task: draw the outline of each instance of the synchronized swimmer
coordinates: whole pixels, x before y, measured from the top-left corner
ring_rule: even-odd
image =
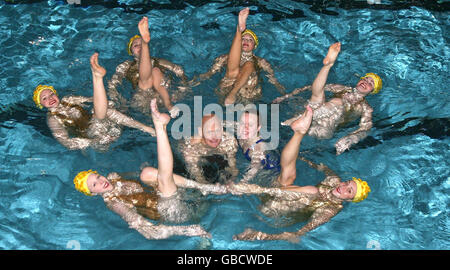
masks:
[[[53,86],[41,85],[37,86],[33,95],[33,99],[37,106],[42,109],[44,107],[48,109],[47,120],[48,125],[53,135],[59,142],[70,150],[83,149],[90,147],[102,151],[106,151],[111,143],[117,140],[120,136],[122,131],[120,126],[123,125],[141,130],[154,136],[156,131],[151,127],[143,124],[123,114],[111,107],[107,99],[103,82],[103,78],[106,74],[106,70],[98,64],[98,53],[94,53],[90,59],[93,81],[93,97],[75,96],[68,96],[64,97],[60,100]],[[87,102],[92,102],[94,106],[92,115],[82,107]]]
[[[118,85],[122,83],[124,77],[131,82],[133,89],[137,89],[132,98],[131,103],[132,107],[146,114],[150,112],[149,104],[151,99],[157,98],[158,104],[164,106],[169,112],[172,118],[176,117],[180,109],[171,103],[178,100],[185,94],[186,87],[178,87],[179,90],[171,98],[168,91],[170,84],[169,80],[164,75],[163,71],[169,70],[181,78],[183,84],[187,84],[187,78],[182,67],[166,60],[165,59],[150,57],[149,49],[150,35],[148,21],[148,17],[143,17],[137,26],[141,35],[136,35],[129,39],[127,48],[128,54],[133,56],[134,60],[128,60],[117,66],[116,72],[108,83],[108,95],[117,107],[126,107],[127,102],[117,89]]]
[[[361,118],[358,129],[339,139],[335,144],[337,156],[367,136],[368,131],[372,128],[372,108],[364,98],[369,94],[376,94],[382,89],[382,81],[380,77],[373,73],[367,73],[357,84],[354,88],[342,85],[333,84],[325,85],[329,71],[334,64],[341,49],[341,43],[338,42],[331,45],[327,55],[323,61],[323,66],[311,86],[306,86],[295,90],[291,93],[274,100],[275,103],[279,103],[285,99],[308,89],[312,91],[311,97],[308,103],[314,110],[313,122],[308,134],[319,139],[328,139],[332,137],[336,128],[339,125],[348,122],[358,116],[361,116]],[[337,96],[326,102],[324,90],[332,92]],[[288,125],[297,118],[294,117],[282,123],[282,125]]]
[[[146,217],[155,220],[161,220],[174,223],[187,222],[196,210],[183,199],[178,187],[200,189],[204,195],[209,193],[218,194],[223,194],[227,192],[227,188],[214,185],[201,184],[173,174],[173,156],[168,137],[166,127],[170,120],[169,115],[160,113],[157,108],[156,99],[152,99],[151,104],[152,118],[155,125],[157,141],[158,169],[148,167],[143,169],[141,173],[141,180],[145,183],[156,188],[151,192],[146,192],[141,184],[136,181],[125,180],[117,173],[111,173],[105,177],[92,170],[78,172],[74,179],[75,188],[86,195],[101,195],[107,207],[119,215],[128,223],[130,227],[136,230],[148,239],[163,239],[175,235],[211,237],[200,225],[176,226],[156,225],[150,222]]]
[[[273,70],[270,64],[267,60],[256,56],[253,52],[259,45],[259,41],[257,35],[251,30],[246,28],[246,21],[249,14],[249,7],[240,11],[238,18],[238,23],[233,41],[229,53],[220,56],[215,59],[213,65],[209,71],[198,76],[197,84],[201,81],[209,78],[226,66],[226,72],[225,76],[221,81],[217,92],[225,105],[236,103],[246,104],[258,100],[262,95],[262,91],[258,77],[259,70],[263,69],[266,73],[270,83],[274,85],[281,94],[285,94],[285,87],[280,84],[276,78]]]
[[[348,121],[348,114],[361,116],[360,128],[337,141],[335,145],[338,156],[365,137],[372,126],[372,109],[364,97],[370,93],[378,93],[382,86],[382,79],[374,73],[368,73],[353,87],[326,83],[329,71],[334,64],[341,49],[340,42],[331,45],[323,62],[323,66],[312,85],[296,89],[285,95],[285,88],[276,80],[269,62],[252,54],[260,42],[255,33],[245,26],[250,11],[247,7],[239,12],[237,29],[229,53],[215,59],[213,67],[206,73],[196,76],[189,83],[182,67],[163,59],[151,58],[149,52],[150,32],[147,18],[143,17],[138,24],[139,33],[128,41],[128,53],[134,57],[134,61],[128,60],[118,66],[108,85],[108,94],[102,81],[107,71],[98,64],[98,52],[90,57],[93,85],[93,97],[67,96],[60,100],[53,86],[40,85],[34,90],[33,99],[38,108],[48,108],[47,121],[53,135],[62,145],[72,150],[90,147],[105,152],[111,143],[119,139],[122,125],[139,129],[156,137],[158,168],[144,167],[140,173],[140,180],[130,180],[122,173],[112,172],[105,177],[93,170],[81,171],[74,178],[75,189],[86,195],[98,195],[102,197],[107,207],[122,217],[132,229],[136,230],[148,239],[164,239],[175,235],[212,237],[201,225],[166,225],[158,222],[183,223],[191,221],[197,212],[197,208],[184,198],[184,189],[197,189],[204,195],[212,194],[216,195],[231,194],[238,196],[250,194],[266,194],[270,197],[262,202],[259,210],[265,215],[272,217],[289,216],[295,212],[310,215],[308,223],[297,231],[277,234],[269,234],[248,228],[232,238],[236,240],[283,240],[294,241],[308,232],[329,221],[342,210],[346,201],[359,202],[367,198],[370,188],[367,183],[358,178],[342,182],[340,177],[327,166],[315,163],[299,156],[300,146],[305,134],[321,139],[331,138],[337,126]],[[168,92],[169,84],[163,71],[168,70],[180,77],[183,85],[195,85],[217,73],[226,64],[226,75],[220,82],[219,93],[225,106],[235,103],[250,103],[263,96],[258,76],[260,68],[267,72],[269,80],[283,95],[272,102],[278,103],[310,88],[312,93],[304,112],[281,124],[290,126],[294,133],[280,154],[269,149],[259,133],[261,126],[258,110],[244,108],[239,121],[234,122],[236,135],[225,131],[223,121],[215,114],[204,115],[196,136],[182,140],[178,145],[191,180],[173,173],[173,155],[167,128],[171,119],[178,116],[180,109],[171,103],[183,96],[187,87],[179,87],[180,91],[171,97]],[[123,114],[127,107],[127,102],[117,89],[126,77],[138,91],[132,97],[131,106],[151,115],[155,128],[143,124]],[[325,173],[325,178],[316,186],[294,186],[297,176],[296,159],[301,159],[310,166]],[[227,173],[220,179],[209,179],[202,166],[213,161],[207,158],[220,155],[227,164],[221,171]],[[239,173],[236,156],[239,147],[250,164],[245,174],[236,182]],[[275,172],[273,182],[267,187],[255,182],[260,171]],[[324,91],[332,91],[337,96],[327,101]],[[92,114],[82,107],[89,102],[93,103]],[[161,112],[157,105],[163,105],[169,114]]]

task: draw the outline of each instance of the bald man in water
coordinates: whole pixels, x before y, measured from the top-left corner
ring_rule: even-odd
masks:
[[[207,157],[218,155],[223,157],[228,162],[228,166],[224,170],[232,177],[225,180],[230,181],[239,174],[236,165],[236,153],[238,149],[238,144],[236,139],[233,135],[228,133],[223,130],[223,126],[221,120],[214,114],[204,115],[202,119],[202,124],[198,131],[198,135],[184,140],[180,146],[180,150],[186,162],[187,169],[190,174],[192,179],[202,183],[210,183],[218,179],[206,179],[204,172],[202,169],[202,163],[204,163]]]

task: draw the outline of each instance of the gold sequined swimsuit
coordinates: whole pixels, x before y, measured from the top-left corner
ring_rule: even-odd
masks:
[[[253,71],[250,75],[246,83],[241,89],[237,92],[236,103],[240,103],[245,104],[250,103],[262,97],[262,90],[260,85],[258,82],[258,75],[257,71]],[[225,76],[220,82],[219,87],[215,92],[223,99],[222,104],[226,97],[230,92],[233,88],[235,81],[236,83],[237,78],[229,78]],[[243,52],[241,56],[240,67],[242,67],[246,62],[250,62],[254,63],[256,69],[257,61],[252,53],[247,53]]]

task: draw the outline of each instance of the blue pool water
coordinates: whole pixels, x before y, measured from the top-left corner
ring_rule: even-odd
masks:
[[[383,88],[380,94],[367,97],[374,110],[374,127],[368,137],[350,150],[336,157],[333,145],[338,138],[357,128],[357,121],[339,131],[333,139],[321,141],[305,138],[300,153],[313,161],[325,163],[344,179],[356,176],[368,181],[372,189],[368,199],[358,204],[346,204],[344,210],[330,222],[307,234],[297,243],[277,241],[257,242],[232,241],[232,236],[249,227],[272,233],[298,230],[303,224],[285,224],[263,217],[258,211],[259,197],[207,196],[208,207],[199,222],[212,234],[212,239],[176,237],[165,240],[147,240],[105,207],[100,197],[88,198],[73,189],[72,177],[80,170],[95,168],[101,173],[139,171],[142,166],[156,166],[156,140],[136,130],[125,129],[123,135],[107,153],[68,151],[52,137],[45,123],[45,113],[36,108],[31,99],[33,88],[41,83],[54,85],[61,95],[92,95],[89,58],[95,50],[100,53],[100,62],[107,70],[106,81],[111,77],[116,66],[128,58],[125,47],[129,38],[137,33],[137,22],[144,15],[149,17],[151,33],[151,54],[182,65],[190,78],[207,70],[215,57],[229,50],[241,4],[215,0],[211,3],[170,5],[170,1],[161,1],[152,8],[139,5],[139,1],[114,1],[108,5],[69,5],[63,1],[45,1],[29,4],[15,4],[0,2],[0,169],[0,249],[171,249],[184,250],[207,249],[285,249],[293,250],[324,249],[449,249],[450,221],[448,212],[450,183],[449,126],[450,108],[449,81],[449,12],[408,5],[403,8],[376,7],[361,4],[360,8],[348,8],[330,5],[322,14],[302,1],[260,1],[253,7],[247,25],[258,34],[261,43],[255,54],[267,59],[274,67],[278,79],[289,90],[311,83],[321,66],[322,60],[330,44],[338,41],[342,42],[342,51],[327,81],[354,86],[358,79],[355,75],[374,71],[383,77]],[[204,104],[218,101],[213,90],[222,76],[217,75],[193,90],[198,95],[202,95]],[[324,176],[299,162],[297,184],[317,184]],[[264,80],[264,102],[270,103],[278,94],[273,86]],[[280,116],[283,120],[292,115],[296,102],[285,102],[280,105]],[[280,148],[288,141],[291,131],[282,127]],[[241,170],[248,164],[238,151]],[[187,97],[182,102],[191,105],[193,98]],[[136,115],[141,121],[148,122],[148,117]]]

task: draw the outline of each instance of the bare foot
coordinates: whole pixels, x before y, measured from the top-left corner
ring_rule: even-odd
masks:
[[[341,44],[340,42],[336,42],[330,46],[327,54],[323,61],[323,65],[328,66],[332,66],[337,58],[341,48]]]
[[[291,123],[290,127],[292,128],[294,132],[298,132],[302,134],[306,134],[311,124],[313,113],[313,112],[310,106],[307,106],[305,112],[296,120],[292,123]]]
[[[94,53],[91,57],[90,60],[91,69],[93,74],[93,76],[97,77],[102,78],[106,75],[106,71],[105,68],[104,68],[98,64],[98,53]]]
[[[156,98],[155,98],[151,100],[151,105],[150,103],[151,108],[151,112],[153,121],[156,129],[159,126],[165,126],[169,123],[170,119],[171,119],[169,115],[165,113],[160,113],[158,110],[156,102]]]
[[[246,28],[246,21],[249,14],[249,9],[248,7],[243,9],[239,12],[238,20],[238,24],[241,32],[245,30]]]
[[[150,37],[149,26],[148,22],[148,18],[147,17],[143,17],[138,24],[138,26],[139,32],[142,38],[143,42],[148,43],[149,43],[151,38]]]

